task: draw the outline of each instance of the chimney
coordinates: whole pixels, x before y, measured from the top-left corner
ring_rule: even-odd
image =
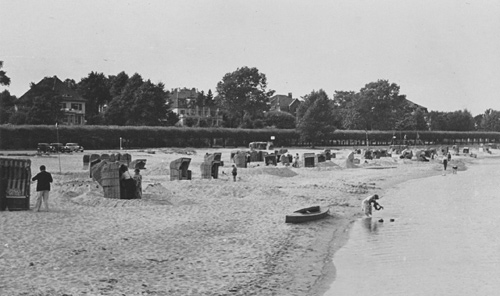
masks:
[[[292,98],[292,93],[290,91],[288,94],[289,99],[290,98]]]

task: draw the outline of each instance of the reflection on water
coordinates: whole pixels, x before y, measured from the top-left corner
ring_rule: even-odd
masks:
[[[378,223],[380,222],[376,221],[374,222],[373,223],[372,218],[363,218],[361,223],[363,224],[364,228],[368,233],[373,234],[377,234],[379,225]]]
[[[383,198],[384,210],[375,212],[373,218],[362,218],[353,225],[348,243],[334,255],[333,261],[336,271],[336,278],[325,296],[343,295],[500,295],[500,282],[497,278],[500,273],[500,206],[499,185],[495,180],[500,180],[500,171],[494,166],[475,167],[455,175],[439,176],[412,181],[387,193]]]

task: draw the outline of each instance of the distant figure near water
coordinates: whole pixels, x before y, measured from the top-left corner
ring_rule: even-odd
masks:
[[[376,201],[379,200],[379,196],[376,194],[373,195],[369,196],[362,201],[362,210],[365,214],[367,217],[371,217],[372,213],[372,207],[376,209],[374,210],[379,210],[384,208]]]

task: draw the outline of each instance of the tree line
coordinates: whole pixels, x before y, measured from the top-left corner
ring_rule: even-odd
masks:
[[[217,108],[222,120],[221,127],[232,128],[259,129],[265,128],[296,129],[306,141],[314,141],[326,137],[336,129],[351,130],[390,130],[493,131],[500,131],[500,111],[490,109],[474,117],[467,109],[448,112],[433,111],[426,113],[423,108],[408,101],[398,85],[387,80],[379,80],[368,83],[358,91],[335,91],[331,99],[323,89],[315,90],[303,96],[295,115],[280,111],[270,111],[270,100],[276,91],[268,89],[266,75],[254,67],[242,67],[224,75],[216,87],[216,93],[200,91],[195,99],[189,103],[188,108],[203,107]],[[124,72],[107,76],[102,73],[92,72],[78,82],[67,78],[64,83],[87,100],[85,117],[87,125],[150,126],[172,126],[178,124],[179,118],[172,110],[168,98],[170,94],[163,83],[154,83],[136,73],[131,76]],[[49,85],[42,85],[33,98],[21,100],[12,95],[6,90],[0,93],[0,124],[53,124],[56,119],[61,117],[60,98],[53,91]],[[1,70],[4,63],[0,61],[0,85],[10,85],[10,79],[5,71]],[[187,120],[186,125],[196,127],[207,127],[203,121]]]

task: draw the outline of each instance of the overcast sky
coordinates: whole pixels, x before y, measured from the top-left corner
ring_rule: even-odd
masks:
[[[376,1],[372,0],[258,1],[213,0],[207,1],[41,1],[0,1],[0,60],[4,61],[4,69],[12,81],[8,90],[18,97],[28,90],[30,82],[39,82],[43,77],[56,75],[63,80],[69,78],[79,81],[93,70],[111,76],[123,71],[131,75],[136,72],[155,82],[163,82],[167,88],[186,87],[212,92],[225,74],[243,66],[256,67],[267,76],[269,88],[280,94],[293,93],[293,97],[301,97],[322,87],[331,98],[336,90],[359,91],[365,84],[382,79],[397,83],[409,100],[436,111],[451,111],[467,109],[475,116],[490,108],[500,111],[500,1],[414,0]]]

